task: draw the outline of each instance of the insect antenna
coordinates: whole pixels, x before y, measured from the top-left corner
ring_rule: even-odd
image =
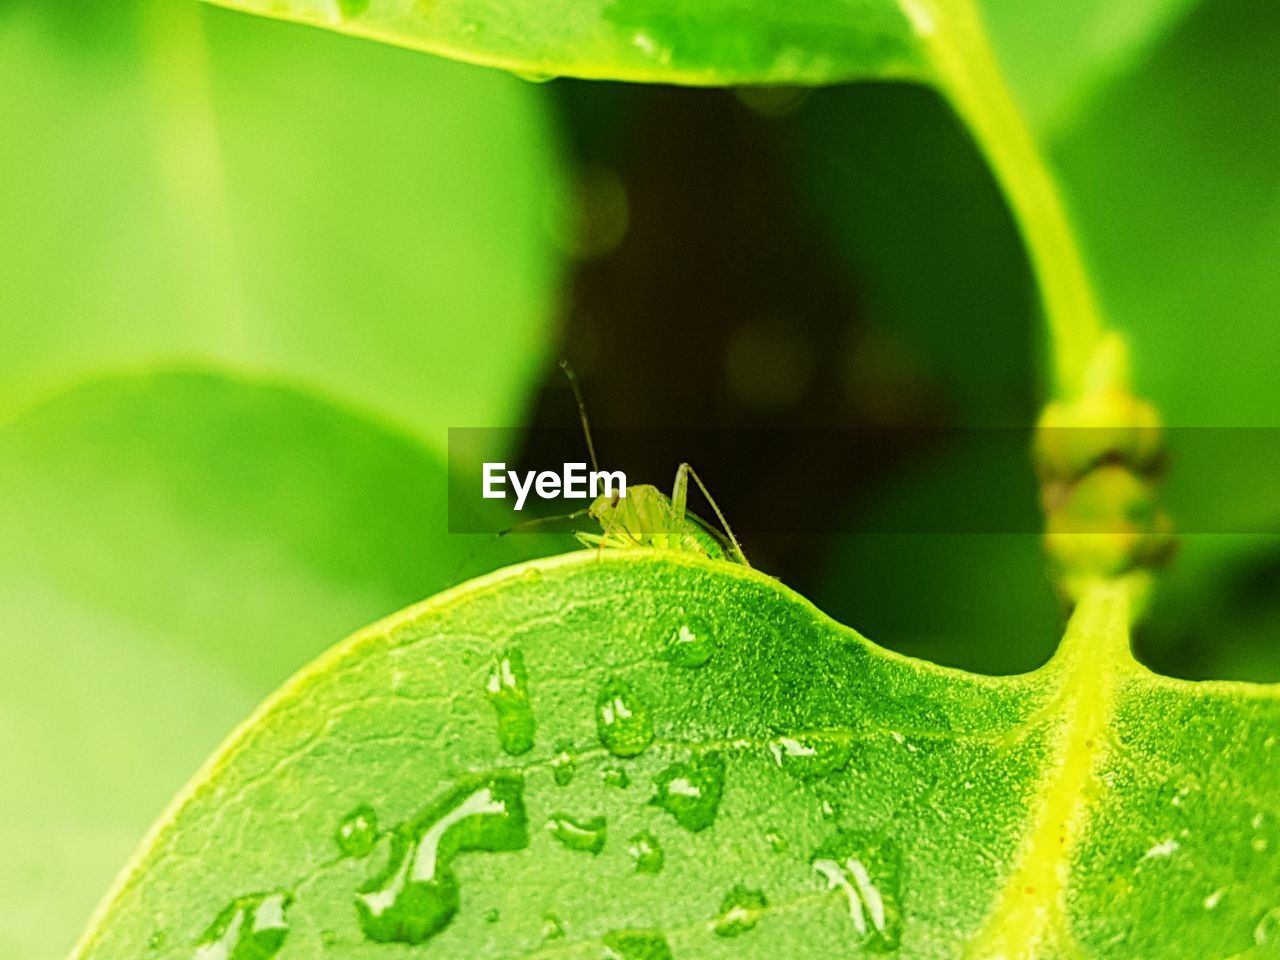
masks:
[[[593,471],[599,471],[599,465],[595,450],[585,403],[577,376],[569,362],[563,359],[558,363],[561,369],[569,383],[575,399]]]
[[[549,526],[555,523],[580,519],[587,515],[587,507],[568,513],[530,519],[519,523],[500,531],[493,535],[494,539],[499,539],[511,534],[519,532],[531,532],[545,526]]]
[[[511,534],[521,532],[532,532],[561,523],[578,520],[589,515],[589,509],[585,507],[568,513],[531,519],[517,523],[493,534],[468,554],[455,570],[450,580],[451,584],[458,582],[459,575],[473,564],[476,558],[491,548],[500,540]],[[567,380],[573,393],[593,470],[600,471],[585,403],[577,376],[568,360],[561,359],[559,365]]]
[[[530,519],[518,523],[490,535],[485,541],[476,547],[460,562],[451,575],[448,585],[453,585],[460,582],[461,574],[472,566],[477,558],[490,549],[500,540],[514,533],[526,533],[535,532],[545,527],[551,527],[555,524],[580,519],[588,514],[584,508],[569,513]],[[553,529],[547,532],[559,533]]]

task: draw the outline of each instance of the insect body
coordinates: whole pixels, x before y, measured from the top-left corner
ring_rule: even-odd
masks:
[[[586,510],[587,515],[600,524],[601,533],[577,532],[576,537],[585,545],[606,548],[645,548],[691,552],[705,557],[750,565],[718,506],[690,464],[682,463],[677,471],[670,500],[653,485],[628,485],[626,495],[616,492],[606,493],[596,498]],[[687,510],[688,483],[691,478],[713,509],[723,534],[708,525]],[[584,402],[575,375],[565,361],[561,366],[574,392],[593,468],[599,469]]]
[[[601,495],[587,509],[587,514],[599,524],[602,532],[598,534],[579,532],[576,536],[584,545],[606,548],[645,547],[656,549],[692,552],[706,557],[749,565],[737,541],[705,487],[688,463],[678,469],[671,499],[651,485],[632,485],[625,496],[616,493]],[[726,533],[721,535],[686,510],[688,480],[690,476],[706,496]]]

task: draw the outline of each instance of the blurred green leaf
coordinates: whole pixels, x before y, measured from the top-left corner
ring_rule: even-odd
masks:
[[[618,549],[537,561],[464,586],[363,630],[286,685],[243,727],[176,801],[75,956],[84,960],[207,956],[370,958],[411,952],[450,958],[844,958],[883,954],[929,960],[1086,956],[1109,960],[1242,956],[1271,933],[1280,860],[1264,851],[1279,840],[1278,691],[1238,684],[1199,685],[1152,676],[1128,658],[1124,591],[1109,586],[1081,601],[1056,659],[1032,676],[1000,679],[973,676],[885,653],[758,571],[663,550]],[[519,708],[531,737],[507,752],[498,738],[504,711]],[[374,826],[365,844],[341,848],[334,835],[355,814]],[[636,871],[637,837],[665,852],[658,874]],[[692,630],[708,656],[684,662],[670,646]]]
[[[253,21],[194,3],[143,0],[121,4],[94,3],[113,12],[81,23],[33,2],[9,3],[0,12],[0,124],[14,149],[0,153],[0,219],[11,226],[0,241],[0,415],[86,372],[160,358],[200,357],[297,378],[397,419],[443,449],[446,426],[515,424],[546,358],[560,262],[551,221],[559,199],[556,143],[538,92],[510,77],[288,25]]]
[[[1100,97],[1074,126],[1056,137],[1053,151],[1111,318],[1130,338],[1139,388],[1156,402],[1167,423],[1182,426],[1280,426],[1280,392],[1276,388],[1276,370],[1280,368],[1280,339],[1275,336],[1280,289],[1280,206],[1276,192],[1276,171],[1280,166],[1280,110],[1273,109],[1280,86],[1280,5],[1256,0],[1205,0],[1134,77]]]
[[[1034,128],[1044,133],[1069,124],[1111,82],[1140,66],[1143,58],[1201,0],[1074,0],[1070,3],[1056,3],[1049,0],[980,0],[994,45],[1011,80],[1014,94]]]
[[[702,85],[769,84],[821,84],[871,76],[918,76],[928,71],[911,17],[929,17],[933,0],[803,0],[784,4],[759,0],[711,0],[693,5],[657,0],[430,0],[213,0],[224,6],[298,21],[540,77],[564,76]],[[941,7],[957,7],[957,0],[942,0]]]
[[[437,456],[396,430],[287,386],[194,370],[95,380],[43,404],[0,432],[0,744],[6,784],[0,802],[0,959],[51,960],[65,952],[76,929],[164,802],[232,725],[285,676],[354,626],[447,586],[475,551],[491,565],[530,554],[531,542],[514,537],[487,551],[488,538],[447,535],[444,466]]]
[[[442,453],[447,425],[514,423],[545,357],[560,258],[553,231],[560,172],[544,106],[531,88],[503,76],[282,25],[255,24],[203,6],[150,2],[80,5],[74,17],[47,5],[14,2],[0,9],[0,122],[17,149],[0,154],[0,215],[12,228],[0,242],[0,420],[83,374],[166,357],[200,357],[290,377],[387,417]],[[100,380],[38,406],[0,434],[0,591],[5,620],[0,735],[12,789],[0,800],[0,858],[6,863],[0,957],[27,960],[58,956],[132,844],[191,767],[258,698],[330,640],[372,617],[441,588],[461,570],[537,552],[525,538],[468,560],[485,538],[449,538],[444,529],[445,465],[406,434],[292,388],[195,373]]]

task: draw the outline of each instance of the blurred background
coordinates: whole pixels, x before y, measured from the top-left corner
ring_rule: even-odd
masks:
[[[145,827],[227,731],[293,671],[352,630],[480,571],[573,546],[569,538],[450,536],[446,521],[447,427],[506,427],[508,460],[580,459],[574,407],[555,360],[574,363],[598,425],[668,430],[677,448],[601,451],[663,489],[680,459],[694,461],[756,564],[883,646],[994,674],[1031,670],[1052,652],[1063,622],[1034,534],[874,535],[961,488],[992,521],[1036,510],[1035,480],[1024,457],[920,440],[838,471],[817,427],[903,434],[903,428],[1026,427],[1044,401],[1039,318],[1026,258],[1000,193],[970,137],[934,93],[909,85],[869,84],[822,90],[702,91],[566,81],[540,82],[174,0],[0,2],[0,630],[0,863],[0,960],[47,960],[62,955]],[[1110,319],[1130,337],[1138,386],[1178,428],[1280,427],[1280,336],[1280,7],[1270,0],[1151,0],[1130,4],[987,0],[984,12],[1013,87],[1061,181]],[[1186,678],[1280,679],[1280,537],[1199,533],[1185,538],[1137,647],[1152,668]],[[1179,469],[1175,444],[1167,505],[1207,504],[1242,527],[1277,530],[1280,483],[1272,470]],[[688,445],[700,429],[769,427],[769,445]],[[502,530],[510,515],[474,517],[478,529]]]

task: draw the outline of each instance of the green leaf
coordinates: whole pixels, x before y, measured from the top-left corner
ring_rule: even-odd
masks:
[[[538,77],[566,76],[704,85],[763,84],[819,84],[875,76],[921,76],[929,71],[911,17],[928,19],[931,4],[885,0],[805,0],[784,4],[755,0],[712,0],[694,6],[659,0],[431,0],[218,0],[224,6],[308,23]]]
[[[300,665],[361,623],[449,584],[485,537],[448,537],[443,528],[445,469],[437,456],[403,434],[289,386],[190,369],[95,380],[43,404],[0,432],[0,726],[5,785],[0,801],[0,959],[37,960],[61,956],[101,892],[158,811],[228,728]],[[502,553],[482,552],[478,559],[494,562]]]
[[[1124,588],[1101,586],[1080,603],[1059,656],[1036,674],[1004,679],[971,676],[883,652],[762,574],[735,566],[640,550],[580,553],[509,569],[436,598],[361,632],[298,675],[241,727],[173,805],[93,924],[76,958],[189,957],[198,943],[215,956],[372,957],[398,952],[383,941],[420,943],[433,955],[453,957],[841,957],[888,951],[911,957],[1263,957],[1273,946],[1280,903],[1280,698],[1274,688],[1170,681],[1146,673],[1128,658]],[[516,755],[502,751],[488,678],[518,649],[538,730],[532,750]],[[652,743],[614,755],[598,729],[599,694],[624,688],[628,715],[652,722]],[[367,857],[345,855],[334,840],[341,823],[374,810],[383,835]],[[699,668],[669,661],[670,634],[695,622],[714,650]],[[569,819],[593,839],[568,844],[561,835]],[[663,852],[660,868],[636,869],[656,844]]]
[[[254,21],[191,2],[88,0],[72,19],[41,2],[5,3],[0,19],[0,125],[16,148],[0,155],[0,220],[17,226],[0,237],[0,418],[90,372],[190,356],[297,379],[406,424],[443,452],[448,426],[511,426],[545,364],[561,259],[554,228],[560,173],[545,102],[527,85],[507,76],[283,24]]]

